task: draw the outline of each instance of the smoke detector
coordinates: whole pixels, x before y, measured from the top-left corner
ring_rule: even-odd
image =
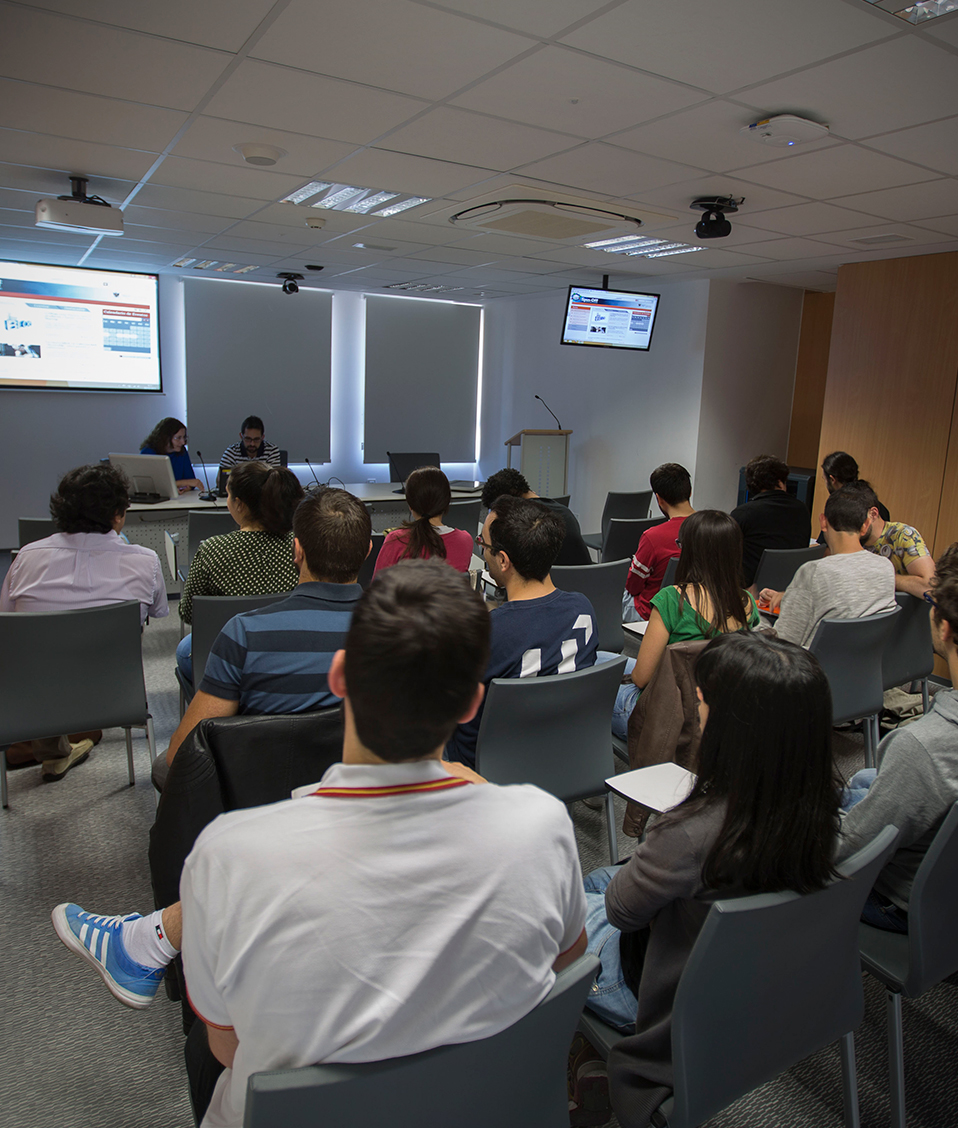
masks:
[[[777,147],[789,147],[799,144],[821,139],[829,135],[828,126],[791,114],[781,114],[754,122],[741,128],[740,134],[762,144]]]
[[[275,165],[281,158],[287,155],[287,151],[271,145],[258,143],[248,143],[234,146],[233,151],[241,155],[248,164],[260,167],[267,167]]]

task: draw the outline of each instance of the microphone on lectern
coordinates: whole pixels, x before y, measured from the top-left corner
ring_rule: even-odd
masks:
[[[217,494],[211,489],[205,464],[201,452],[197,449],[197,455],[202,467],[207,488],[207,492],[199,495],[199,500],[202,501],[212,502],[216,505],[217,499]]]
[[[318,490],[322,490],[324,487],[317,477],[309,459],[307,456],[304,460],[311,472],[316,486]],[[307,488],[312,490],[312,486]]]
[[[547,411],[552,415],[555,420],[557,425],[557,429],[561,430],[561,424],[555,414],[548,406],[542,398],[542,397],[537,394],[533,397],[542,402]]]

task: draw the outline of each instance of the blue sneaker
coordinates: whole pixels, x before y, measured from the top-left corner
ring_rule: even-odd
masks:
[[[165,973],[165,968],[149,968],[134,962],[127,953],[122,941],[122,928],[124,921],[139,919],[141,914],[132,914],[125,917],[96,915],[85,911],[74,903],[63,903],[52,911],[52,921],[57,934],[66,947],[92,964],[114,997],[131,1008],[144,1009],[152,1002]]]

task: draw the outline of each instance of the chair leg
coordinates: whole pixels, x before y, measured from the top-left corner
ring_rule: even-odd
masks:
[[[892,1128],[906,1128],[902,1024],[902,997],[900,993],[887,991],[886,1008],[888,1028],[888,1048],[891,1115],[890,1121]]]
[[[0,803],[4,809],[8,808],[7,766],[6,761],[6,750],[4,749],[0,754]]]
[[[126,726],[124,730],[126,745],[128,767],[129,783],[132,787],[135,782],[131,728]]]
[[[606,798],[606,814],[610,861],[610,865],[615,865],[618,860],[617,829],[614,805],[613,800],[613,795],[611,791],[607,791]]]
[[[928,679],[927,677],[921,680],[921,687],[923,710],[923,714],[927,714],[929,707],[929,700]]]
[[[862,723],[864,742],[864,752],[865,768],[875,767],[875,760],[874,731],[872,725],[873,717],[864,717]]]
[[[152,716],[147,713],[146,726],[146,730],[151,768],[152,764],[156,757],[156,753],[155,736]]]
[[[840,1048],[842,1075],[844,1119],[845,1128],[860,1128],[860,1120],[854,1038],[853,1031],[842,1036],[840,1043]]]

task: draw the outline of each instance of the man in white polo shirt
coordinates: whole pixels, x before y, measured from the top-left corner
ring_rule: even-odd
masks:
[[[190,999],[199,1017],[186,1045],[193,1097],[205,1128],[242,1125],[248,1076],[255,1071],[331,1061],[372,1061],[487,1037],[513,1024],[546,996],[558,970],[585,952],[584,895],[572,826],[563,804],[534,787],[487,785],[466,766],[442,762],[443,746],[457,723],[472,718],[483,696],[481,681],[488,655],[489,617],[481,601],[446,563],[404,560],[378,577],[355,609],[345,651],[337,651],[329,675],[330,688],[345,701],[344,761],[287,802],[223,814],[204,830],[187,860],[181,881],[183,961]],[[85,936],[105,928],[118,940],[117,919],[84,915]],[[210,1099],[210,1054],[224,1066]]]

